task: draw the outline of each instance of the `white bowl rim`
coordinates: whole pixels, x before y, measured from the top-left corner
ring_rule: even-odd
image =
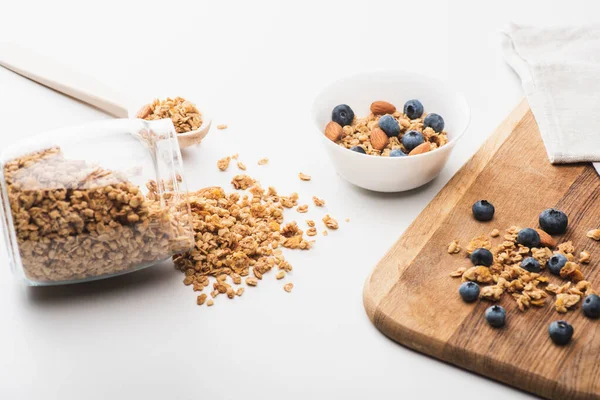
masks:
[[[447,81],[443,81],[425,74],[402,70],[397,70],[391,69],[389,70],[378,70],[361,72],[348,75],[337,79],[331,82],[318,92],[313,103],[311,110],[311,116],[314,124],[321,137],[325,138],[328,145],[332,145],[348,151],[358,156],[366,156],[375,159],[386,159],[391,160],[383,162],[403,162],[398,160],[403,160],[408,157],[391,157],[373,156],[352,151],[341,146],[325,137],[324,133],[315,118],[316,112],[316,103],[319,98],[334,85],[342,81],[363,76],[394,74],[403,74],[412,76],[416,76],[422,79],[430,80],[444,86],[450,91],[455,93],[458,98],[462,99],[465,107],[466,115],[466,122],[462,131],[455,135],[447,144],[439,148],[429,152],[410,156],[412,160],[416,157],[427,157],[432,155],[438,150],[442,150],[449,145],[449,149],[453,148],[458,140],[462,137],[469,127],[471,120],[471,109],[467,100],[463,93],[457,89]]]

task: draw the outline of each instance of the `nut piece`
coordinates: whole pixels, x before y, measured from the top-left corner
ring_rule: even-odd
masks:
[[[305,205],[298,206],[296,210],[297,212],[302,213],[306,213],[308,210],[308,205],[305,204]]]
[[[392,104],[388,102],[384,101],[376,101],[371,104],[370,109],[373,114],[379,115],[388,114],[392,114],[396,111],[396,107]]]
[[[490,233],[490,237],[495,238],[499,236],[500,235],[500,231],[497,229],[493,229]]]
[[[203,305],[205,302],[207,298],[207,296],[206,294],[202,294],[197,297],[197,304],[199,305]]]
[[[587,237],[597,241],[600,241],[600,229],[595,229],[588,231],[587,236]]]
[[[545,247],[553,248],[555,247],[557,243],[556,242],[549,234],[544,231],[540,229],[535,229],[535,231],[539,234],[540,238],[540,244]]]
[[[449,254],[456,254],[460,252],[461,250],[461,248],[458,240],[453,240],[448,246],[448,250],[447,250]]]
[[[319,198],[315,196],[312,197],[313,201],[316,206],[321,207],[325,205],[325,200]]]
[[[371,132],[370,137],[371,143],[373,148],[377,150],[383,150],[387,145],[389,141],[389,139],[385,132],[379,128],[374,128]]]
[[[311,180],[311,176],[309,175],[303,174],[305,173],[300,172],[298,175],[299,178],[303,181],[309,181]]]
[[[586,252],[585,250],[580,253],[580,257],[579,261],[580,263],[584,263],[586,264],[590,262],[591,255],[587,250]]]
[[[331,121],[326,125],[325,130],[325,136],[329,139],[334,142],[336,142],[342,138],[343,134],[343,128],[337,123],[333,121]]]
[[[247,277],[245,281],[248,286],[257,286],[258,282],[259,281],[255,278],[249,277],[248,279]]]
[[[326,214],[322,219],[327,228],[335,230],[338,229],[339,225],[337,221],[328,214]]]
[[[206,304],[209,308],[210,307],[214,305],[214,301],[211,299],[209,299]]]
[[[285,291],[289,293],[291,292],[294,285],[292,284],[294,283],[289,283],[285,284],[283,288],[284,288]]]
[[[281,270],[283,271],[279,271],[276,275],[276,279],[278,279],[279,280],[284,278],[286,274],[285,275],[285,271]]]
[[[415,147],[411,152],[410,150],[409,156],[411,156],[425,153],[430,151],[431,150],[431,146],[429,142],[425,142]]]

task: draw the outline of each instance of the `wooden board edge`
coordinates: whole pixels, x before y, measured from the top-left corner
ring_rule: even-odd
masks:
[[[439,225],[418,226],[421,214],[430,213],[438,214],[437,221],[443,221],[512,132],[517,125],[522,121],[530,110],[527,100],[523,99],[470,159],[466,162],[411,224],[404,233],[374,268],[366,280],[363,290],[363,303],[366,313],[373,324],[381,331],[385,330],[385,315],[380,314],[379,305],[381,301],[398,281],[402,271],[406,266],[399,266],[392,256],[395,248],[401,247],[410,253],[408,258],[413,259],[420,251],[427,241],[439,227]],[[387,336],[397,340],[387,332],[383,332]],[[451,189],[455,187],[461,188],[459,190]]]

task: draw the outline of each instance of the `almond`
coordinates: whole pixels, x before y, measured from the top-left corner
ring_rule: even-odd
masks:
[[[538,233],[540,237],[540,244],[545,247],[554,248],[557,244],[555,240],[546,232],[540,229],[535,229]]]
[[[431,147],[429,142],[425,142],[415,147],[411,152],[410,150],[409,156],[421,154],[428,152],[431,150]]]
[[[392,114],[396,111],[396,107],[392,104],[388,102],[384,101],[376,101],[371,104],[370,109],[373,114],[379,115],[388,114]]]
[[[370,140],[373,148],[377,150],[383,150],[387,145],[389,141],[389,139],[385,132],[379,128],[374,128],[371,132],[370,136]]]
[[[337,142],[342,137],[343,133],[343,128],[337,123],[333,121],[332,121],[327,124],[327,125],[325,129],[325,136],[334,142]]]

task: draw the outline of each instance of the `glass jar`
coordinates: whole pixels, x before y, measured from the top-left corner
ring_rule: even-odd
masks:
[[[114,276],[141,269],[167,259],[173,255],[190,250],[195,244],[180,151],[174,127],[170,120],[150,121],[120,119],[53,131],[32,137],[4,150],[0,156],[0,173],[2,225],[12,270],[31,285],[53,285],[83,282]]]

